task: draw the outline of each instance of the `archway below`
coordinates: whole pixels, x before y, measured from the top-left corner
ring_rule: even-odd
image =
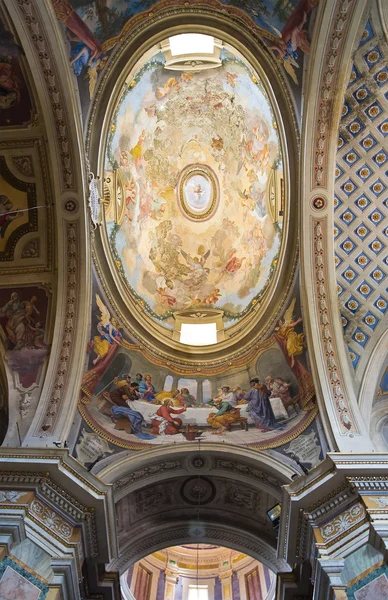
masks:
[[[146,598],[150,600],[217,600],[221,598],[236,600],[243,598],[250,600],[272,600],[275,592],[276,579],[272,570],[259,561],[244,553],[219,545],[199,543],[171,546],[152,553],[132,565],[121,577],[121,590],[125,600],[140,600]]]

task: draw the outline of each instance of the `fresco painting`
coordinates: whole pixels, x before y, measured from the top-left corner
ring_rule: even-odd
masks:
[[[107,179],[117,177],[122,183],[121,201],[123,210],[109,206],[106,212],[107,229],[114,261],[134,296],[141,299],[149,315],[170,327],[174,326],[172,316],[175,311],[198,306],[222,308],[226,327],[247,313],[251,306],[263,297],[275,273],[282,240],[282,217],[269,206],[269,181],[281,182],[283,178],[283,158],[274,114],[261,82],[248,66],[230,52],[222,50],[222,67],[200,72],[171,72],[164,69],[164,57],[159,54],[147,61],[134,77],[133,82],[124,90],[113,118],[108,138],[105,170]]]
[[[209,442],[220,441],[262,449],[278,447],[296,438],[312,424],[318,412],[312,380],[306,365],[306,346],[296,299],[292,300],[272,335],[263,343],[252,348],[250,354],[231,366],[203,367],[199,372],[194,368],[173,367],[170,362],[159,360],[124,333],[118,321],[111,316],[100,292],[95,292],[93,310],[93,334],[89,347],[89,367],[83,378],[79,409],[84,420],[95,433],[117,446],[136,450],[155,445],[199,440]],[[295,454],[296,450],[291,448],[289,454]]]
[[[45,361],[49,351],[49,347],[46,340],[46,327],[48,315],[48,296],[46,290],[37,286],[27,286],[29,287],[0,288],[0,316],[1,336],[4,347],[5,359],[10,369],[17,373],[21,385],[26,388],[37,382],[41,368]]]
[[[0,126],[19,126],[30,122],[32,111],[32,104],[28,88],[22,72],[21,63],[21,59],[23,52],[21,46],[18,44],[13,35],[8,29],[0,13]]]
[[[70,48],[70,61],[75,74],[79,79],[80,93],[83,100],[85,115],[90,100],[94,94],[99,76],[103,70],[114,48],[125,36],[128,30],[141,20],[147,18],[150,10],[155,14],[168,6],[185,5],[185,0],[163,0],[159,2],[152,0],[137,0],[129,2],[125,0],[51,0],[58,19],[63,25]],[[221,10],[227,6],[229,12],[235,13],[238,18],[246,20],[249,27],[253,25],[260,30],[260,35],[276,58],[296,85],[300,83],[301,75],[299,75],[302,54],[309,52],[309,42],[307,38],[307,21],[312,10],[317,4],[319,0],[209,0],[207,4]]]

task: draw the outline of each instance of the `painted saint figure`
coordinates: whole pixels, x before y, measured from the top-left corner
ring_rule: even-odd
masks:
[[[155,399],[156,392],[155,388],[152,383],[152,379],[150,374],[145,374],[143,379],[139,383],[139,392],[142,398],[148,402],[153,402]]]
[[[214,430],[215,428],[214,434],[221,434],[233,423],[240,419],[240,409],[236,409],[228,400],[228,396],[229,392],[225,391],[221,396],[215,398],[213,401],[214,406],[218,409],[216,413],[210,413],[207,422]],[[224,386],[222,390],[230,390],[229,386]],[[233,399],[230,396],[234,396],[233,392],[229,397],[229,399]]]
[[[142,439],[154,439],[153,435],[142,432],[143,417],[141,413],[133,409],[133,402],[138,400],[138,383],[128,383],[128,376],[127,379],[122,381],[117,381],[117,386],[110,394],[110,399],[113,404],[111,410],[112,416],[115,420],[121,417],[126,417],[129,421],[131,425],[131,433]]]
[[[251,389],[246,393],[244,397],[248,402],[248,411],[255,422],[257,427],[264,432],[282,427],[277,423],[269,400],[270,392],[264,384],[260,384],[259,379],[255,378],[250,381]]]
[[[25,301],[21,302],[18,293],[13,292],[10,299],[0,310],[7,318],[5,328],[7,335],[10,349],[15,350],[20,350],[23,348],[36,348],[43,349],[45,346],[43,341],[44,333],[40,322],[35,322],[32,318],[32,307],[36,310],[34,297],[29,301]]]
[[[152,420],[152,432],[159,435],[173,435],[178,433],[180,428],[182,425],[182,419],[175,417],[176,414],[180,414],[186,411],[184,407],[177,409],[171,408],[172,398],[167,398],[156,412]]]
[[[271,393],[271,397],[276,398],[280,398],[283,405],[286,409],[292,402],[290,394],[289,388],[291,384],[286,381],[281,377],[277,377],[267,376],[265,379],[266,385],[268,389]]]

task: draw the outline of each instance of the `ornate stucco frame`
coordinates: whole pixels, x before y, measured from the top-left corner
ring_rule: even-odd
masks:
[[[292,285],[297,265],[297,226],[298,220],[297,181],[299,146],[298,128],[295,113],[285,80],[274,58],[259,38],[257,31],[250,20],[246,21],[233,14],[229,15],[210,7],[181,6],[162,10],[156,15],[152,14],[132,28],[118,45],[114,56],[107,67],[91,108],[86,135],[86,146],[92,171],[103,175],[105,143],[111,113],[124,84],[140,59],[147,56],[147,52],[169,36],[185,32],[195,32],[213,35],[231,46],[246,59],[263,80],[280,124],[279,131],[282,142],[283,154],[289,156],[289,163],[285,168],[287,175],[286,195],[292,205],[292,219],[288,207],[284,219],[288,224],[288,229],[285,233],[279,262],[284,263],[273,279],[262,305],[258,303],[249,314],[228,329],[228,340],[209,348],[185,347],[166,336],[166,329],[154,321],[143,311],[142,303],[130,298],[121,279],[109,263],[110,259],[104,249],[107,245],[106,232],[102,226],[95,234],[93,256],[97,272],[111,307],[127,330],[157,357],[178,362],[185,366],[200,365],[206,358],[206,364],[233,364],[233,359],[245,352],[248,345],[257,344],[267,336],[283,309]]]

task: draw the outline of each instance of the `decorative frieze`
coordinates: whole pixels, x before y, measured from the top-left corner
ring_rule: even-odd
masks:
[[[73,528],[61,517],[55,512],[35,498],[31,503],[29,508],[32,515],[39,521],[49,529],[61,537],[67,540],[71,538],[73,532]]]
[[[50,402],[42,422],[38,430],[38,435],[44,432],[53,432],[58,416],[64,389],[67,380],[71,354],[74,338],[74,332],[76,320],[77,290],[78,281],[77,272],[77,243],[78,237],[77,224],[73,223],[67,223],[66,227],[67,239],[67,269],[65,318],[62,339],[62,346],[57,368],[56,375],[50,397]]]
[[[346,26],[349,15],[349,10],[352,0],[340,0],[337,12],[335,17],[332,21],[333,25],[329,40],[329,46],[327,50],[324,63],[325,68],[321,78],[321,87],[319,97],[319,103],[315,144],[315,170],[314,185],[319,186],[324,185],[327,180],[326,176],[327,146],[330,139],[330,131],[332,126],[334,97],[333,93],[336,89],[336,81],[339,70],[337,63],[340,53],[340,49]],[[322,208],[321,206],[313,206],[317,209]]]
[[[182,464],[180,460],[175,460],[173,461],[163,461],[159,463],[149,465],[141,469],[137,469],[128,475],[122,478],[117,480],[114,484],[114,489],[115,493],[121,492],[125,488],[131,484],[161,473],[172,471],[174,471],[182,467]]]
[[[346,532],[365,519],[366,513],[364,506],[358,502],[318,529],[325,543],[332,542],[339,536]]]
[[[30,0],[17,0],[20,9],[25,22],[30,32],[31,39],[36,49],[37,56],[41,64],[41,67],[50,101],[57,131],[57,139],[62,165],[62,176],[66,188],[72,188],[73,182],[73,171],[66,119],[65,103],[62,91],[52,60],[52,54],[50,46],[36,11],[36,4]]]
[[[348,401],[345,395],[343,385],[341,372],[338,362],[333,331],[333,327],[331,321],[332,314],[329,308],[329,298],[327,288],[327,283],[326,268],[325,264],[326,254],[324,234],[324,221],[313,219],[314,243],[315,284],[320,330],[327,371],[337,412],[340,430],[342,434],[349,432],[358,431],[351,418],[351,413]]]

